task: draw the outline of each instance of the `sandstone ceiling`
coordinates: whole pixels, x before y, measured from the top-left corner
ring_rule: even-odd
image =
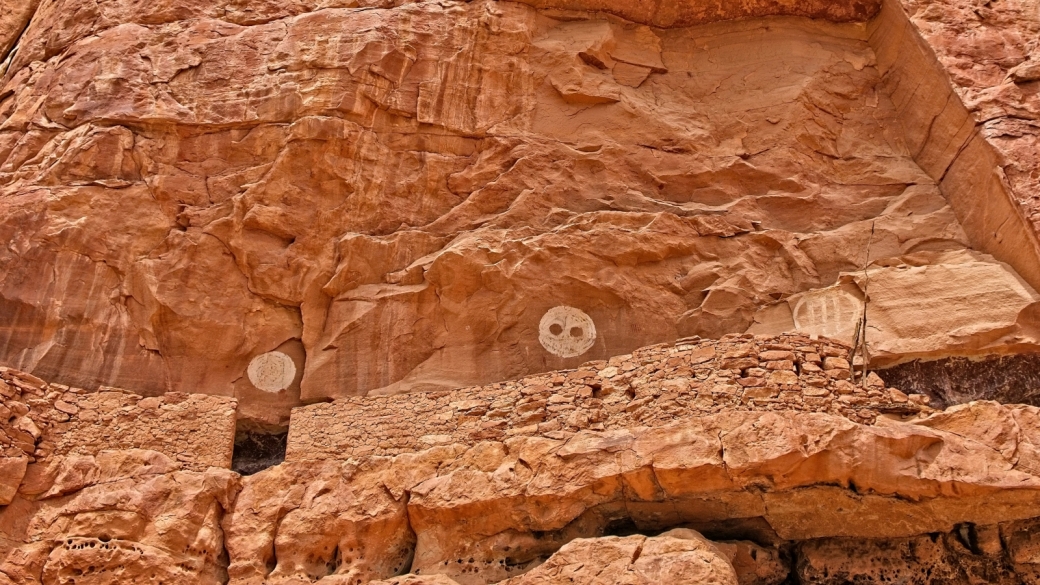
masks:
[[[86,387],[119,386],[150,394],[181,390],[237,396],[246,419],[284,425],[290,406],[331,397],[450,388],[567,367],[686,336],[799,331],[851,340],[869,295],[867,338],[874,365],[917,358],[1002,353],[1035,347],[1038,271],[1034,230],[1019,206],[1035,197],[1036,169],[1025,164],[1022,126],[1036,123],[1037,93],[1024,62],[1036,18],[1000,29],[1006,54],[981,73],[969,64],[946,67],[963,61],[939,4],[906,3],[924,33],[942,37],[925,41],[893,2],[745,2],[611,3],[594,1],[327,3],[55,0],[17,1],[0,26],[6,56],[0,100],[0,235],[0,361],[39,375]],[[559,306],[576,308],[548,334],[547,311]],[[286,363],[254,361],[275,350]]]

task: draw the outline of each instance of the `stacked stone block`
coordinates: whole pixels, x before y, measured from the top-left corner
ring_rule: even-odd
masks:
[[[402,454],[441,444],[473,444],[486,440],[501,441],[517,435],[563,438],[583,430],[605,430],[662,425],[689,417],[702,416],[729,410],[786,410],[840,414],[858,423],[873,423],[879,415],[908,416],[928,409],[926,396],[908,396],[886,385],[873,373],[851,382],[850,348],[837,342],[798,335],[758,336],[730,335],[720,340],[691,339],[643,348],[631,354],[585,364],[578,369],[537,375],[514,381],[452,391],[386,396],[355,397],[295,409],[290,423],[287,460]]]
[[[21,459],[26,464],[44,460],[52,456],[79,455],[94,455],[103,450],[146,449],[160,452],[180,462],[186,469],[201,470],[211,466],[229,467],[234,443],[236,400],[226,397],[179,393],[168,393],[162,396],[146,398],[119,389],[102,387],[101,391],[91,392],[58,384],[49,384],[35,376],[0,366],[0,454],[6,459]]]

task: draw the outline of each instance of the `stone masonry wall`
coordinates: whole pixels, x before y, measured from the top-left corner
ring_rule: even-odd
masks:
[[[850,349],[840,343],[797,335],[755,336],[730,335],[718,341],[695,338],[641,349],[632,354],[586,364],[575,370],[554,372],[510,382],[446,392],[348,398],[294,409],[290,424],[286,458],[292,460],[398,454],[416,451],[440,444],[473,444],[485,440],[500,440],[519,435],[562,438],[581,430],[602,430],[661,425],[678,419],[730,410],[789,410],[840,414],[856,422],[871,423],[882,413],[913,414],[927,409],[927,397],[887,389],[879,377],[870,373],[865,384],[851,384]]]
[[[93,455],[103,450],[130,449],[147,449],[160,452],[180,462],[187,470],[203,470],[210,466],[229,467],[234,443],[236,402],[233,398],[180,393],[148,398],[116,389],[91,392],[58,384],[49,384],[34,376],[0,366],[0,455],[5,459],[25,460],[19,465],[40,461],[55,455]]]

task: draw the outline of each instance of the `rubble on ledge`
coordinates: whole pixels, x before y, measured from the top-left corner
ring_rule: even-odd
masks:
[[[732,411],[794,411],[838,414],[856,422],[871,424],[883,413],[907,416],[929,411],[926,397],[889,388],[873,373],[852,383],[851,349],[840,342],[794,334],[761,336],[727,335],[720,340],[690,339],[647,347],[606,361],[590,362],[575,370],[560,371],[487,386],[452,391],[348,398],[294,409],[287,447],[287,460],[334,458],[370,455],[393,455],[420,450],[441,444],[468,444],[517,436],[539,436],[562,440],[582,430],[608,430],[644,426],[655,427],[686,418]]]

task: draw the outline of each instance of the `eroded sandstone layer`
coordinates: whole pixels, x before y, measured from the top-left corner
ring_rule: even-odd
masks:
[[[186,432],[184,419],[174,415],[194,406],[207,415],[214,397],[191,395],[156,407],[170,416],[118,417],[158,399],[114,392],[95,408],[114,449],[86,451],[74,440],[82,431],[62,419],[72,390],[5,368],[5,409],[30,411],[57,447],[3,455],[0,514],[0,584],[9,585],[75,583],[256,584],[392,582],[417,584],[672,583],[751,584],[881,582],[926,583],[1033,583],[1040,571],[1040,408],[980,401],[940,411],[880,415],[870,424],[834,414],[790,410],[780,402],[704,415],[694,406],[713,393],[691,382],[673,391],[692,399],[684,407],[617,394],[646,415],[641,422],[598,429],[568,427],[492,438],[460,434],[435,446],[399,443],[392,453],[296,448],[288,461],[244,478],[212,459],[226,453],[231,441],[217,432]],[[679,346],[679,355],[656,357],[659,368],[693,366],[700,359]],[[519,383],[519,394],[538,398],[549,393],[536,378]],[[0,428],[7,449],[26,422]],[[459,420],[473,416],[468,404],[450,405]],[[889,399],[866,392],[857,400],[883,406]],[[236,420],[232,401],[217,413],[225,421]],[[144,435],[169,439],[144,445],[130,439]],[[845,383],[848,370],[831,369],[827,375]],[[387,442],[399,435],[384,424]],[[784,393],[785,381],[766,384]],[[661,354],[658,347],[637,355]]]
[[[1007,189],[1024,211],[1034,230],[1039,226],[1040,175],[1037,171],[1038,159],[1038,126],[1040,117],[1040,6],[1028,0],[1007,0],[996,3],[964,1],[907,0],[903,3],[914,25],[921,33],[946,71],[954,91],[973,116],[979,133],[997,153]],[[975,144],[966,147],[978,153]]]
[[[579,365],[687,336],[796,331],[853,341],[867,298],[867,344],[875,366],[955,355],[1004,354],[1037,347],[1037,237],[1017,206],[1033,191],[1030,162],[994,146],[993,123],[963,83],[950,85],[948,39],[958,29],[920,24],[949,21],[943,8],[888,2],[577,2],[217,3],[199,0],[154,3],[18,0],[0,30],[7,50],[0,99],[0,230],[0,360],[22,370],[80,387],[120,386],[151,396],[173,391],[235,396],[242,417],[261,427],[285,426],[291,406],[332,397],[455,388]],[[1025,64],[999,88],[1022,104],[1001,119],[1028,130],[1035,87]],[[1036,15],[1023,7],[999,17],[1018,44],[1000,66],[1027,55]],[[542,330],[546,315],[556,307],[570,307],[585,316],[577,333]],[[985,50],[982,40],[960,43],[957,55]]]

